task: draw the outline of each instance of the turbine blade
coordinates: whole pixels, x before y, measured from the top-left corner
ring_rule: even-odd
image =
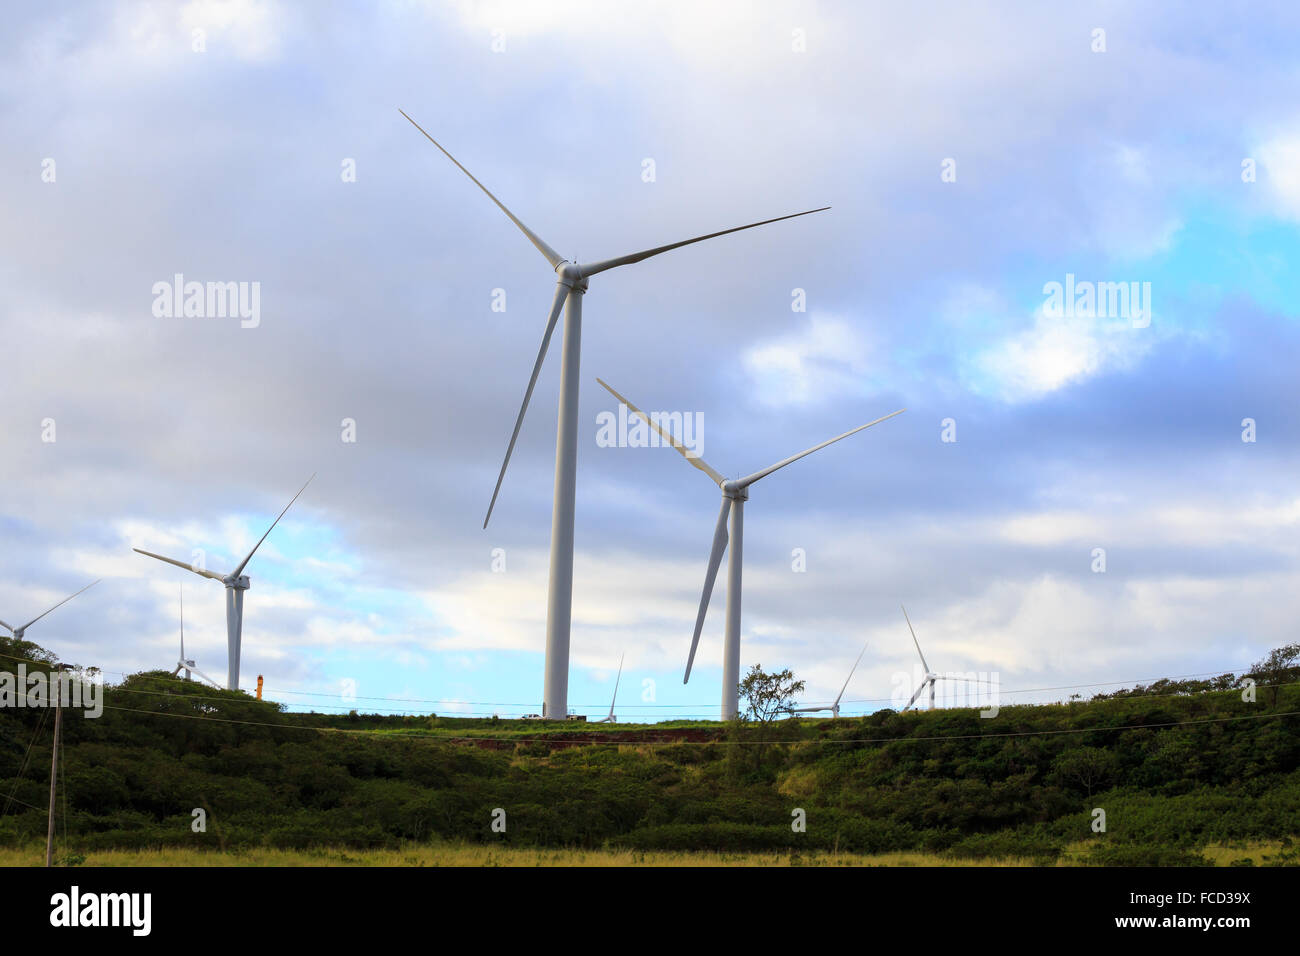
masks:
[[[621,678],[621,671],[625,657],[625,653],[621,657],[613,695],[608,720],[612,720],[614,716],[614,711],[616,703],[618,689]]]
[[[929,681],[925,680],[919,685],[917,689],[903,709],[903,711],[909,710],[929,683]]]
[[[180,590],[180,649],[181,653],[180,656],[183,661],[185,658],[183,636],[183,584]]]
[[[231,577],[239,577],[257,550],[280,520],[310,483],[316,475],[314,473],[285,507],[254,547],[232,573]]]
[[[835,700],[833,704],[837,707],[856,669],[856,668],[867,648],[867,644],[864,643],[864,647],[858,656],[845,682]]]
[[[688,449],[671,434],[601,379],[597,378],[598,383],[602,386],[631,411],[643,420],[684,457],[689,464],[708,475],[714,482],[721,486],[725,480],[723,476],[710,466],[695,452]]]
[[[224,689],[215,681],[196,668],[192,667],[189,667],[190,672],[197,675],[205,680],[214,687],[218,689]]]
[[[178,676],[179,672],[182,670],[183,666],[182,664],[178,664],[176,668],[171,672],[171,676],[174,678]]]
[[[399,109],[403,116],[464,173],[493,201],[524,234],[549,262],[553,269],[558,267],[565,260],[521,221],[458,161],[415,121],[403,111]]]
[[[90,588],[103,579],[97,579],[76,592],[70,595],[21,627],[17,630],[25,630],[45,616]]]
[[[919,642],[917,639],[904,606],[900,605],[901,606],[915,645],[924,668],[928,675],[931,670],[928,665],[919,646]]]
[[[905,409],[899,410],[855,428],[794,455],[751,475],[741,479],[737,482],[738,488],[745,488],[764,477],[808,455],[865,429],[902,413]]]
[[[212,572],[205,569],[201,570],[194,568],[192,564],[163,556],[137,548],[133,548],[132,550],[143,555],[148,556],[184,569],[205,577],[220,581],[223,580],[223,575]]]
[[[711,595],[723,554],[726,549],[729,539],[727,524],[732,498],[724,496],[716,525],[711,553],[693,636],[683,683],[688,682]]]
[[[6,629],[11,631],[11,634],[15,629],[10,625],[4,622],[5,621],[0,621],[0,627],[4,627]]]
[[[482,527],[487,528],[493,510],[531,398],[562,308],[572,289],[561,282],[557,284],[557,288],[541,344],[511,437],[506,452]]]
[[[763,225],[827,210],[829,206],[773,218],[703,235],[616,258],[579,266],[583,276],[592,276],[604,271],[625,265],[635,263],[674,249],[713,238]]]

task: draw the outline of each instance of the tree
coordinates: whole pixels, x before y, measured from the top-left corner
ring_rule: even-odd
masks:
[[[796,681],[792,672],[788,669],[770,674],[765,673],[759,664],[754,664],[739,685],[739,694],[748,704],[746,718],[764,726],[777,716],[790,710],[796,702],[793,698],[804,690],[805,682],[801,680]]]
[[[1059,754],[1053,763],[1053,773],[1058,780],[1084,788],[1090,797],[1114,776],[1118,769],[1118,762],[1113,754],[1109,751],[1094,747],[1085,746],[1068,749]]]
[[[1294,672],[1300,665],[1300,643],[1294,643],[1274,649],[1262,660],[1253,665],[1248,675],[1256,680],[1258,684],[1268,686],[1271,692],[1270,698],[1272,706],[1276,706],[1280,689],[1279,685],[1289,682],[1294,676]]]

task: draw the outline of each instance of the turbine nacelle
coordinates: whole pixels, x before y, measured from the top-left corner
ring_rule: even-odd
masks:
[[[744,501],[748,500],[749,495],[747,486],[742,486],[737,479],[728,479],[719,484],[724,497],[734,500]]]
[[[247,575],[226,575],[221,580],[224,586],[240,590],[248,590],[251,586],[251,578]]]
[[[560,283],[571,289],[583,293],[588,290],[588,279],[584,274],[580,265],[575,261],[566,260],[559,263],[555,270]]]

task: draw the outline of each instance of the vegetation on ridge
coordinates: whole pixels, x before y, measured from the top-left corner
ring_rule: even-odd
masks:
[[[1113,694],[1070,704],[1004,707],[990,720],[967,708],[755,724],[547,726],[438,717],[345,717],[286,713],[276,705],[148,671],[105,689],[102,718],[66,715],[58,833],[65,855],[114,848],[388,848],[435,842],[646,851],[928,853],[963,859],[1026,858],[1047,863],[1069,850],[1073,861],[1128,864],[1200,862],[1211,848],[1246,842],[1275,844],[1269,862],[1296,862],[1293,839],[1300,831],[1300,671],[1283,653],[1251,703],[1238,688]],[[48,709],[0,708],[0,845],[26,846],[45,837],[50,751]],[[14,656],[48,660],[37,647],[0,641],[0,671],[12,670]],[[505,810],[505,833],[491,829],[496,808]],[[790,826],[796,808],[806,814],[806,833]],[[1106,832],[1092,832],[1096,809],[1105,810]],[[206,833],[193,830],[196,808],[206,814]]]

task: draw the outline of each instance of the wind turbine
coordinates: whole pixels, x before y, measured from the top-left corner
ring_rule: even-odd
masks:
[[[929,709],[933,710],[935,706],[935,687],[937,680],[959,680],[975,682],[973,679],[954,675],[946,675],[931,671],[922,653],[917,639],[904,606],[900,605],[902,609],[925,672],[925,676],[907,704],[900,712],[905,712],[911,708],[928,685],[929,689]]]
[[[831,444],[899,414],[906,409],[901,409],[843,433],[743,478],[727,479],[709,465],[695,452],[687,449],[667,431],[602,380],[596,379],[600,384],[657,432],[693,466],[708,475],[722,490],[722,504],[715,528],[712,548],[683,683],[688,682],[710,599],[722,557],[728,546],[728,520],[730,516],[730,539],[735,539],[728,562],[728,574],[721,714],[723,721],[736,718],[738,711],[738,693],[740,662],[740,632],[743,549],[743,510],[750,485],[778,470]]]
[[[98,583],[101,579],[97,579],[66,598],[25,624],[16,628],[0,620],[0,625],[9,630],[15,639],[22,640],[27,629],[45,616]]]
[[[621,678],[621,671],[625,654],[620,657],[620,662],[610,709],[609,714],[599,722],[616,722],[614,711],[619,683]]]
[[[813,713],[830,710],[834,718],[838,718],[840,701],[857,666],[865,652],[867,646],[865,643],[839,693],[830,707],[809,707],[791,708],[789,713]]]
[[[226,607],[228,642],[228,689],[237,690],[238,686],[242,630],[243,592],[250,588],[251,580],[243,572],[255,553],[275,526],[314,478],[313,474],[280,514],[253,548],[230,574],[219,574],[183,561],[174,559],[133,547],[136,552],[193,572],[203,577],[219,581],[226,587]]]
[[[180,599],[180,655],[175,670],[170,674],[174,678],[184,669],[186,680],[190,680],[192,671],[214,686],[220,688],[219,684],[197,669],[194,659],[185,657],[183,638],[183,586],[182,584]]]
[[[483,524],[487,527],[530,400],[562,308],[566,311],[562,350],[548,593],[547,632],[543,717],[562,720],[566,717],[571,616],[577,450],[582,296],[587,292],[589,277],[618,267],[636,263],[674,249],[731,233],[830,209],[825,207],[754,222],[617,257],[584,264],[564,259],[515,215],[409,115],[400,113],[489,197],[539,251],[557,275],[557,285],[541,343]]]

